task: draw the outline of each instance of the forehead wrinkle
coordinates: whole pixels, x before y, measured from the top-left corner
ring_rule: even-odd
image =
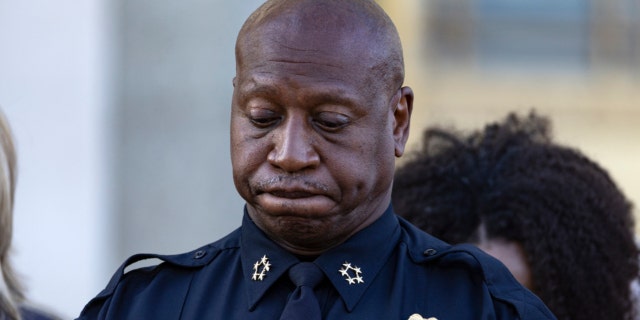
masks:
[[[331,48],[318,47],[316,43],[291,39],[275,39],[274,38],[264,39],[253,44],[254,48],[246,54],[248,58],[253,59],[258,68],[269,66],[267,62],[300,64],[303,63],[315,64],[321,66],[336,68],[344,68],[341,64],[342,58],[330,59],[334,56],[341,56],[335,52],[341,50],[335,47]],[[262,62],[260,58],[266,56],[272,58],[267,58]]]
[[[281,63],[286,64],[295,64],[304,65],[306,64],[311,65],[315,65],[319,67],[329,67],[333,68],[342,69],[342,66],[336,64],[332,64],[327,62],[311,61],[305,61],[302,59],[298,60],[292,59],[271,59],[273,60],[269,60],[269,62]],[[291,73],[294,74],[298,75],[302,75],[304,74],[298,73]]]
[[[275,66],[290,64],[314,64],[320,66],[334,68],[343,68],[343,60],[331,57],[338,56],[333,50],[327,50],[309,45],[309,46],[296,41],[287,43],[283,40],[275,39],[267,37],[252,44],[252,48],[249,50],[244,49],[243,46],[238,47],[236,64],[239,70],[254,70],[271,69]]]
[[[338,63],[333,63],[320,60],[314,61],[306,60],[303,58],[299,59],[289,58],[273,58],[250,65],[245,65],[240,67],[239,73],[242,83],[244,77],[253,82],[269,83],[278,79],[285,81],[290,81],[295,77],[300,77],[307,78],[316,83],[321,84],[326,83],[330,85],[344,81],[344,79],[332,76],[345,68]],[[295,66],[310,66],[310,67],[299,69]]]

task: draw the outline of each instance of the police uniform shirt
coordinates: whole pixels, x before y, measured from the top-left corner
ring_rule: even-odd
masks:
[[[409,319],[432,318],[441,319],[556,319],[538,298],[518,283],[501,263],[469,245],[451,246],[421,231],[393,213],[390,206],[377,221],[353,236],[341,245],[317,257],[314,261],[324,272],[326,279],[316,290],[324,319]],[[189,253],[175,256],[143,255],[134,256],[124,263],[104,290],[85,307],[78,319],[278,319],[294,287],[287,275],[287,269],[300,260],[270,240],[251,220],[245,210],[242,226],[221,240]],[[131,263],[151,257],[163,260],[162,264],[124,273],[124,268]]]

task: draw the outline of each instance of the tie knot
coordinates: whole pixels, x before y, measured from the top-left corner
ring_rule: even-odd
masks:
[[[309,262],[301,262],[289,268],[289,276],[292,282],[298,287],[305,286],[313,288],[319,284],[324,278],[324,274],[318,266],[313,263]]]

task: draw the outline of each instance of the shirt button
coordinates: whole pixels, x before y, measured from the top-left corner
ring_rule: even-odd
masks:
[[[204,250],[199,250],[197,251],[196,251],[193,257],[195,259],[199,259],[203,258],[206,254],[207,252]]]
[[[427,249],[423,252],[423,256],[424,255],[428,257],[429,256],[435,255],[438,252],[434,249],[431,248]]]

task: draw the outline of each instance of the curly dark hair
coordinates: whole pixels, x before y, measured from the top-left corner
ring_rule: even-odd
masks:
[[[523,118],[511,113],[502,123],[487,125],[483,130],[466,135],[450,130],[432,128],[425,130],[422,150],[417,151],[396,171],[393,193],[393,206],[397,213],[427,232],[450,243],[477,242],[479,226],[484,225],[488,239],[501,239],[522,244],[532,273],[532,289],[559,319],[632,319],[635,313],[629,285],[638,275],[638,251],[634,236],[634,222],[630,203],[616,185],[605,170],[577,150],[552,143],[550,135],[550,120],[532,113]]]

